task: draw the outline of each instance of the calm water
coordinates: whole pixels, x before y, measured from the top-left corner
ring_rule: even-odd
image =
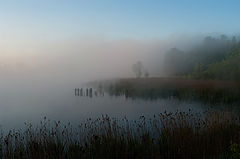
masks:
[[[139,99],[137,100],[131,100],[124,97],[111,97],[107,95],[90,98],[88,97],[79,97],[74,95],[74,88],[81,86],[79,82],[64,81],[60,82],[52,82],[49,80],[29,79],[23,76],[21,80],[17,80],[13,78],[2,78],[0,82],[1,89],[0,90],[0,123],[3,128],[18,128],[23,126],[25,121],[26,122],[38,123],[45,116],[52,120],[60,120],[65,122],[69,121],[73,123],[79,122],[87,118],[92,118],[99,117],[103,114],[107,114],[114,117],[122,117],[126,116],[129,118],[136,118],[142,115],[150,115],[165,111],[187,110],[190,108],[197,112],[205,110],[210,107],[197,102],[181,102],[173,99],[171,100],[161,100],[147,101]]]

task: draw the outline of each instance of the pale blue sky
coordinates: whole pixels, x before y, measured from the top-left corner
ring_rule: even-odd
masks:
[[[52,38],[53,39],[76,36],[103,36],[117,38],[154,38],[170,36],[173,34],[199,34],[218,33],[235,34],[239,33],[240,23],[240,0],[152,0],[0,0],[0,36],[5,37],[9,36],[18,37],[26,36]]]

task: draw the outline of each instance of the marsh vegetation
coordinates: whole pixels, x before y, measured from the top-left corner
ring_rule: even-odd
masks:
[[[135,99],[155,100],[158,99],[170,99],[174,98],[179,100],[188,101],[197,101],[205,103],[209,103],[214,105],[221,104],[238,104],[240,101],[240,83],[235,81],[230,81],[208,80],[198,80],[183,78],[129,78],[125,79],[121,79],[105,81],[102,81],[90,83],[91,84],[100,90],[103,90],[107,92],[112,96],[125,96],[126,98]]]
[[[1,134],[0,147],[0,154],[1,158],[24,158],[28,159],[33,158],[67,158],[71,159],[76,158],[96,158],[100,159],[125,158],[155,158],[172,159],[176,158],[187,159],[201,159],[205,158],[209,159],[218,158],[233,158],[238,157],[240,151],[239,147],[240,141],[239,134],[240,128],[239,117],[229,111],[222,112],[212,111],[208,111],[201,113],[195,113],[190,110],[187,112],[165,112],[156,114],[150,118],[142,116],[135,120],[129,120],[126,118],[113,118],[105,115],[100,118],[94,119],[89,118],[84,122],[79,124],[77,127],[70,124],[65,124],[58,121],[51,121],[44,118],[39,125],[26,124],[26,128],[19,130],[12,130],[6,135]]]

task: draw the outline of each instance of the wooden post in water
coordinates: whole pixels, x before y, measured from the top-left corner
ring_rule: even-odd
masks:
[[[74,94],[76,97],[76,87],[75,89],[74,92],[75,90]]]
[[[89,97],[93,98],[92,97],[92,88],[90,88],[89,91]]]
[[[83,89],[81,87],[80,91],[80,95],[82,98],[83,94]]]
[[[79,96],[79,88],[75,88],[75,96]]]
[[[86,95],[88,98],[88,88],[86,88]]]

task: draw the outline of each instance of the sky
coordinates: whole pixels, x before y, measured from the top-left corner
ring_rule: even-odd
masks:
[[[110,38],[154,38],[170,36],[174,34],[217,33],[222,33],[233,34],[238,33],[240,26],[239,16],[240,14],[240,0],[151,0],[65,0],[43,0],[39,1],[35,0],[0,0],[0,30],[1,36],[18,38],[22,36],[51,39],[67,38],[77,36],[100,36]]]
[[[103,76],[129,76],[133,75],[131,71],[132,64],[137,61],[141,61],[149,68],[155,63],[161,62],[161,56],[167,48],[171,47],[188,45],[195,42],[198,36],[216,34],[239,35],[240,21],[239,22],[240,8],[240,0],[0,0],[0,72],[9,73],[9,70],[22,73],[19,69],[33,70],[31,72],[44,72],[44,74],[53,75],[57,73],[64,77],[79,74],[79,76],[88,76],[93,78]],[[110,63],[114,67],[108,67]]]

